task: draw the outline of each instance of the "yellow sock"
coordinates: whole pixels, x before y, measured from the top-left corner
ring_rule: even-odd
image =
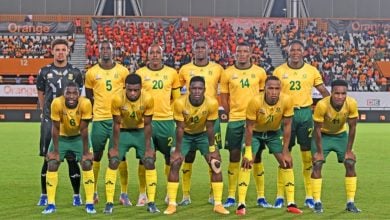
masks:
[[[239,172],[238,183],[238,200],[239,204],[245,204],[246,200],[247,191],[250,181],[250,174],[251,170],[250,169],[244,170],[242,167]]]
[[[305,189],[306,194],[306,198],[311,197],[312,197],[311,179],[312,163],[312,156],[310,151],[301,151],[302,161],[303,174]]]
[[[114,195],[115,191],[115,187],[117,175],[117,170],[113,170],[108,167],[106,171],[105,183],[106,193],[106,197],[107,203],[113,203]]]
[[[128,185],[128,170],[127,161],[121,161],[118,168],[120,177],[121,189],[121,193],[127,193]]]
[[[157,173],[156,169],[152,169],[154,170],[147,170],[145,171],[145,175],[147,191],[148,201],[150,202],[154,202],[155,200],[156,191],[157,181]]]
[[[295,183],[293,169],[281,169],[281,178],[285,187],[286,197],[287,204],[295,203]]]
[[[141,194],[145,194],[146,192],[146,186],[145,173],[145,169],[144,165],[140,164],[139,163],[138,170],[139,187],[139,193]]]
[[[282,168],[278,167],[277,178],[277,198],[284,198],[285,191],[285,187],[284,183],[283,176]]]
[[[237,184],[239,172],[239,167],[240,163],[238,162],[231,162],[229,163],[228,172],[228,181],[229,179],[228,186],[228,197],[231,198],[235,198]],[[214,194],[215,196],[215,191]],[[214,190],[214,187],[213,188]]]
[[[83,179],[83,183],[85,192],[86,200],[86,204],[93,204],[94,183],[94,175],[93,170],[88,170],[90,171],[82,171]]]
[[[265,197],[264,192],[264,168],[263,163],[254,163],[253,167],[254,172],[253,173],[254,178],[257,192],[257,198],[263,198]]]
[[[189,197],[190,195],[191,182],[192,170],[192,163],[184,163],[182,167],[182,173],[183,171],[182,180],[182,185],[183,197]]]
[[[47,171],[46,178],[46,184],[48,200],[48,204],[55,204],[56,189],[58,184],[58,172],[51,172]]]
[[[321,194],[322,182],[322,178],[318,179],[311,178],[311,184],[312,188],[313,196],[314,201],[317,202],[321,201]]]
[[[166,178],[167,180],[169,175],[170,169],[170,165],[166,165],[166,163],[164,168],[166,168],[164,170]]]
[[[173,204],[176,205],[177,190],[178,190],[179,183],[177,182],[168,182],[167,185],[167,191],[169,202],[169,204]]]
[[[345,184],[347,199],[348,202],[354,202],[355,195],[357,186],[357,177],[345,177]]]
[[[223,186],[223,182],[213,182],[211,183],[212,185],[214,196],[214,205],[217,205],[221,204],[222,198]]]
[[[99,161],[100,162],[96,161],[93,161],[93,165],[94,181],[94,192],[97,192],[97,185],[100,168],[100,166],[101,162]]]

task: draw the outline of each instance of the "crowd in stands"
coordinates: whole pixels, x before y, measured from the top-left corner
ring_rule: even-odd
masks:
[[[0,57],[3,58],[52,58],[51,49],[51,43],[54,39],[59,38],[66,38],[69,42],[72,52],[74,48],[74,40],[73,36],[63,36],[29,35],[0,35]]]
[[[192,60],[192,43],[194,39],[201,38],[207,39],[210,49],[210,60],[218,63],[225,67],[233,64],[236,47],[237,43],[246,41],[252,46],[253,52],[253,62],[270,70],[272,61],[267,51],[265,36],[268,30],[268,26],[264,24],[259,27],[254,26],[246,30],[239,28],[234,31],[232,25],[223,20],[218,24],[214,24],[210,23],[206,26],[201,23],[196,28],[191,24],[186,27],[182,24],[177,27],[171,25],[165,28],[160,24],[147,26],[142,23],[132,23],[127,26],[122,26],[116,23],[112,27],[107,25],[105,26],[98,25],[95,31],[89,26],[85,28],[86,44],[87,68],[96,63],[99,56],[98,47],[98,43],[104,39],[110,40],[114,46],[114,53],[117,61],[122,63],[131,70],[134,70],[145,65],[146,61],[147,48],[153,43],[159,43],[164,48],[164,63],[169,66],[179,68]]]
[[[283,57],[287,57],[287,44],[294,39],[299,39],[305,44],[304,61],[318,68],[324,79],[325,85],[329,86],[333,79],[343,79],[349,81],[351,91],[387,91],[387,79],[375,68],[374,61],[390,61],[390,33],[382,30],[372,30],[353,33],[331,33],[317,28],[317,22],[313,19],[306,27],[297,28],[292,20],[288,25],[275,24],[271,22],[255,25],[247,29],[241,28],[234,29],[231,24],[222,19],[221,23],[210,23],[205,26],[202,22],[196,27],[190,24],[186,27],[181,23],[177,26],[171,25],[165,28],[160,24],[131,23],[124,26],[116,23],[112,26],[106,26],[99,25],[94,30],[88,22],[84,25],[84,32],[86,39],[86,69],[98,62],[99,53],[98,46],[99,42],[106,39],[112,42],[114,46],[114,53],[116,61],[125,65],[131,72],[147,64],[147,48],[153,43],[159,43],[164,50],[164,63],[177,69],[192,60],[192,43],[194,39],[203,38],[207,40],[210,48],[210,59],[226,68],[234,63],[234,56],[237,44],[241,42],[246,42],[250,44],[253,50],[252,62],[266,69],[269,74],[273,72],[272,59],[269,54],[266,38],[274,39],[282,51]],[[50,45],[55,36],[0,36],[0,57],[13,57],[17,58],[28,57],[51,57]],[[74,44],[73,36],[68,36],[72,52]],[[24,83],[32,82],[26,77],[20,80]],[[16,77],[11,81],[19,82]],[[80,27],[76,32],[80,33]]]
[[[306,45],[304,55],[305,62],[309,63],[318,68],[322,75],[325,83],[328,87],[334,79],[343,79],[349,82],[352,91],[387,91],[387,80],[374,66],[374,61],[390,61],[390,32],[378,30],[372,30],[353,33],[343,32],[345,33],[331,33],[317,28],[315,19],[305,27],[300,29],[289,26],[276,33],[276,41],[281,48],[284,57],[288,57],[286,53],[288,42],[293,39],[299,39]]]

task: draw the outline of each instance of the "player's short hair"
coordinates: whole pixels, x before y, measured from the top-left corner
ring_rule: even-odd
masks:
[[[68,41],[64,39],[58,38],[59,39],[55,39],[52,43],[51,48],[53,48],[57,45],[64,45],[68,47],[69,47]]]
[[[331,82],[331,85],[332,91],[334,87],[337,86],[343,86],[347,88],[348,88],[348,83],[344,80],[339,79],[335,80]]]
[[[205,81],[204,77],[200,76],[196,76],[192,77],[190,81],[190,85],[194,82],[202,82],[205,86]]]
[[[195,48],[196,44],[200,42],[204,42],[206,45],[206,49],[208,49],[208,43],[205,38],[198,38],[196,39],[195,39],[192,45],[193,51]]]
[[[99,52],[103,51],[102,50],[103,43],[104,44],[108,44],[112,53],[113,53],[113,48],[114,50],[112,43],[111,42],[107,40],[103,40],[103,41],[99,43],[99,47],[97,48],[99,48]]]
[[[288,46],[288,51],[289,53],[293,44],[297,44],[301,46],[302,50],[302,52],[304,51],[305,47],[302,41],[295,39],[291,41],[290,42]]]
[[[133,73],[128,75],[127,76],[125,80],[125,84],[133,85],[140,84],[142,87],[142,82],[141,77],[137,74]]]
[[[244,46],[249,47],[251,50],[251,48],[250,44],[244,41],[245,42],[241,42],[237,44],[237,47]]]
[[[65,89],[69,87],[73,87],[77,88],[78,92],[79,91],[79,87],[80,88],[77,82],[71,81],[69,81],[65,86],[64,92],[67,90]]]
[[[163,55],[163,48],[158,44],[154,43],[150,45],[147,51],[148,53],[147,54],[149,55],[151,51],[151,48],[154,47],[158,47],[160,49],[161,55],[162,57]]]
[[[265,85],[268,81],[272,80],[279,81],[281,80],[277,77],[273,75],[271,75],[267,77],[265,81]]]

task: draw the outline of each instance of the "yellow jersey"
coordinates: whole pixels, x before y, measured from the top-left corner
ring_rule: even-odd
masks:
[[[205,95],[213,98],[217,98],[218,90],[218,83],[219,83],[224,70],[222,66],[216,63],[210,61],[207,65],[203,66],[199,66],[193,63],[189,63],[181,67],[181,68],[179,72],[179,79],[182,87],[186,86],[188,92],[191,78],[194,76],[202,76],[205,80],[206,85],[205,86],[206,88]]]
[[[267,76],[264,69],[256,65],[252,65],[249,69],[239,69],[235,66],[231,66],[227,68],[221,78],[221,93],[229,93],[229,104],[230,106],[229,121],[234,121],[245,120],[246,116],[246,109],[249,102],[251,98],[258,94],[260,90],[264,90],[265,81]]]
[[[206,131],[206,120],[216,120],[218,117],[218,103],[216,99],[208,97],[205,97],[204,101],[201,105],[196,107],[191,104],[189,98],[189,94],[181,97],[174,102],[174,119],[178,121],[184,121],[185,125],[184,132],[191,134],[197,134]]]
[[[273,75],[277,76],[281,80],[282,88],[282,92],[289,95],[293,98],[294,107],[307,107],[312,105],[312,91],[313,87],[323,84],[322,78],[319,72],[315,67],[305,63],[302,67],[298,69],[294,69],[290,67],[286,62],[278,67],[274,70]]]
[[[354,98],[347,96],[345,102],[340,110],[341,111],[336,111],[332,106],[330,102],[330,96],[328,96],[319,101],[316,106],[314,111],[313,118],[314,121],[324,123],[320,131],[327,134],[338,134],[343,132],[347,130],[346,122],[349,119],[358,117],[358,109],[356,100]]]
[[[258,132],[275,131],[279,130],[281,126],[283,116],[284,117],[292,117],[294,114],[293,102],[291,97],[287,95],[281,94],[278,101],[275,105],[269,105],[265,100],[265,93],[260,93],[251,99],[248,105],[246,115],[247,119],[255,121],[255,125],[253,130]]]
[[[81,120],[88,120],[92,119],[92,106],[90,100],[84,97],[80,97],[78,101],[78,105],[72,109],[66,107],[65,102],[65,97],[61,96],[54,99],[51,105],[51,120],[60,122],[60,136],[75,136],[80,134],[80,124]]]
[[[154,107],[154,100],[150,95],[145,92],[141,92],[140,96],[137,100],[133,102],[129,100],[126,96],[126,91],[123,91],[122,95],[118,95],[114,96],[112,100],[111,109],[112,115],[121,116],[121,128],[129,129],[144,128],[144,116],[152,116]]]
[[[166,66],[159,70],[151,70],[146,66],[139,69],[135,72],[142,77],[142,86],[145,91],[152,95],[155,105],[154,109],[153,120],[173,120],[173,113],[172,108],[170,103],[172,90],[180,88],[180,84],[177,72],[176,70],[170,67]]]
[[[121,94],[122,91],[125,86],[125,79],[129,72],[125,67],[120,64],[116,63],[114,67],[108,70],[101,68],[99,64],[94,65],[93,67],[88,70],[86,74],[85,87],[93,90],[94,101],[93,108],[93,120],[98,121],[112,119],[111,108],[111,99],[113,96]]]

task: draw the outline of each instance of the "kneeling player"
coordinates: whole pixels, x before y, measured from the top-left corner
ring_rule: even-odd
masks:
[[[253,97],[249,103],[247,109],[246,118],[245,149],[239,174],[238,188],[239,196],[239,204],[235,214],[240,215],[246,215],[246,206],[245,201],[250,178],[250,174],[253,164],[255,155],[264,150],[265,144],[269,148],[269,152],[274,154],[282,171],[282,180],[286,190],[288,206],[287,211],[298,214],[303,212],[297,208],[294,199],[294,176],[292,166],[292,159],[288,147],[291,131],[292,116],[294,115],[292,101],[290,97],[286,95],[280,95],[281,83],[277,77],[273,76],[269,76],[266,80],[265,85],[265,92]],[[282,123],[284,128],[282,133],[280,128]]]
[[[345,186],[347,194],[347,198],[346,211],[357,213],[361,211],[354,205],[354,199],[356,191],[357,179],[355,169],[356,158],[352,150],[356,132],[356,126],[358,114],[357,103],[352,97],[347,96],[348,83],[342,80],[336,80],[332,82],[331,96],[323,99],[318,102],[315,109],[313,117],[314,123],[315,121],[312,145],[313,163],[313,169],[311,177],[314,201],[315,199],[314,212],[319,213],[323,212],[321,200],[322,174],[321,176],[322,165],[330,152],[333,151],[337,153],[338,161],[343,162],[346,170],[345,181]],[[347,133],[346,122],[348,123],[349,129],[349,134]]]
[[[163,214],[174,214],[176,211],[176,199],[179,182],[179,170],[184,158],[192,147],[196,147],[205,158],[210,167],[213,160],[219,161],[217,167],[213,166],[211,179],[214,196],[214,211],[221,214],[229,214],[229,211],[224,208],[221,202],[223,189],[222,174],[218,168],[221,160],[219,151],[214,144],[214,122],[218,117],[218,104],[216,100],[205,96],[205,81],[203,77],[198,76],[194,76],[190,81],[189,95],[180,97],[174,104],[174,118],[176,122],[176,148],[172,153],[170,159],[171,167],[168,179],[167,191],[168,195],[169,203],[167,208]]]
[[[88,141],[88,126],[89,122],[92,118],[92,106],[89,100],[80,96],[79,87],[75,82],[69,82],[64,90],[64,96],[59,97],[54,99],[51,105],[51,118],[53,122],[52,135],[52,139],[47,156],[48,164],[48,170],[46,180],[48,199],[48,205],[42,213],[45,214],[49,214],[56,211],[55,200],[56,189],[58,184],[58,168],[66,155],[73,155],[77,161],[82,161],[83,179],[86,197],[86,212],[92,214],[96,213],[93,203],[94,179],[94,175],[92,169],[92,154],[90,151]]]
[[[114,123],[113,128],[113,136],[110,140],[109,153],[109,165],[106,172],[105,182],[107,203],[103,213],[111,214],[113,210],[113,203],[117,171],[119,164],[132,146],[136,149],[137,158],[142,160],[146,170],[146,187],[149,201],[147,211],[153,213],[160,212],[157,208],[154,202],[155,198],[157,179],[157,175],[155,167],[155,154],[152,148],[151,139],[152,130],[151,123],[153,114],[154,104],[153,98],[148,94],[141,91],[142,85],[140,76],[136,74],[131,74],[126,77],[125,83],[126,88],[120,96],[114,96],[112,100],[111,109]]]

